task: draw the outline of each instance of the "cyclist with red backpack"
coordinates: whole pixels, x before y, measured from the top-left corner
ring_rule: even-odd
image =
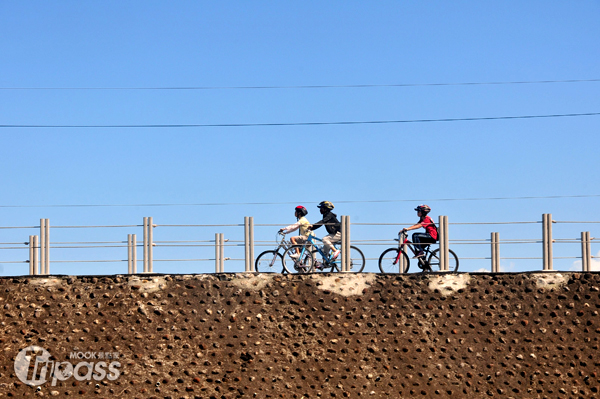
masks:
[[[438,231],[436,226],[433,221],[427,214],[432,210],[428,205],[423,204],[416,207],[415,209],[419,218],[419,222],[412,226],[403,229],[400,233],[412,230],[423,228],[425,229],[425,233],[413,233],[412,237],[415,248],[417,252],[413,259],[424,256],[424,252],[421,244],[434,244],[438,239]]]

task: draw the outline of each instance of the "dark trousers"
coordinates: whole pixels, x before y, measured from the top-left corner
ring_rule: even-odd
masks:
[[[431,237],[428,233],[413,233],[412,237],[415,249],[419,252],[423,251],[423,246],[418,244],[427,244],[434,243],[437,241]]]

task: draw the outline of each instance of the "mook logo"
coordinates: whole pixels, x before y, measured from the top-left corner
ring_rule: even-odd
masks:
[[[106,378],[112,381],[116,380],[120,375],[120,371],[121,363],[115,360],[119,357],[119,353],[75,352],[71,353],[70,359],[103,360],[97,361],[81,361],[74,364],[68,361],[63,362],[51,360],[52,356],[46,349],[38,346],[30,346],[21,350],[15,358],[14,367],[15,372],[19,380],[25,384],[32,386],[39,386],[51,379],[51,385],[55,386],[58,380],[64,381],[72,377],[79,381],[92,380],[100,381]],[[104,359],[113,361],[107,364]]]

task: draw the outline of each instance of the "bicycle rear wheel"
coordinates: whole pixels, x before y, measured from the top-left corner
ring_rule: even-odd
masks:
[[[280,253],[273,250],[268,250],[261,253],[257,258],[255,262],[255,271],[262,273],[269,273],[280,272],[280,270],[283,270],[282,257]]]
[[[358,273],[363,272],[365,265],[365,257],[362,251],[358,248],[354,246],[350,246],[350,268],[349,272]]]
[[[441,271],[440,266],[440,252],[438,248],[432,252],[427,261],[432,271]],[[457,255],[451,250],[448,250],[448,271],[452,272],[456,272],[458,270],[459,262]]]
[[[314,260],[311,248],[311,246],[299,245],[293,245],[286,250],[283,256],[283,268],[289,273],[300,273],[302,274],[311,272],[313,269]]]
[[[364,255],[360,249],[351,245],[350,250],[350,270],[347,272],[357,273],[362,272],[365,266],[365,259]],[[341,255],[334,261],[330,262],[331,272],[338,272],[342,271],[342,265],[341,261],[342,257]]]
[[[380,256],[379,261],[379,267],[381,272],[385,274],[394,273],[407,273],[409,269],[410,263],[409,259],[407,255],[404,251],[401,251],[397,248],[389,248],[383,252]],[[403,271],[400,266],[403,262]],[[400,252],[400,257],[397,256]]]

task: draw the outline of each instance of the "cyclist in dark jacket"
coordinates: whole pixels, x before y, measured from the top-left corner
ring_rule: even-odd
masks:
[[[324,251],[325,255],[328,255],[330,250],[333,250],[332,259],[336,259],[339,255],[340,251],[335,249],[334,243],[341,241],[341,225],[336,214],[330,211],[335,207],[330,201],[322,201],[318,206],[323,217],[322,220],[314,224],[309,228],[314,231],[324,225],[329,234],[322,239],[324,246]]]

